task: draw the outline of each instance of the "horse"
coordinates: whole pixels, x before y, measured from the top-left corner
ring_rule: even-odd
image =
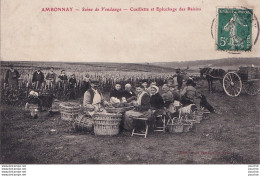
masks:
[[[225,70],[221,69],[215,69],[208,67],[204,67],[206,68],[200,68],[200,77],[203,78],[203,75],[206,75],[206,79],[208,82],[208,88],[211,93],[213,90],[213,81],[218,80],[219,80],[223,88],[223,79],[226,73]]]

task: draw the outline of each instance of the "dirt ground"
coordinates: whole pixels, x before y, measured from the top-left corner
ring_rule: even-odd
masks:
[[[209,119],[205,120],[198,124],[188,133],[177,134],[157,132],[149,133],[146,139],[142,137],[138,136],[131,137],[130,132],[123,132],[116,136],[96,136],[92,133],[78,133],[72,130],[71,125],[67,122],[61,120],[59,114],[50,118],[46,112],[42,112],[41,116],[37,119],[31,119],[23,115],[23,107],[1,105],[1,163],[48,164],[153,164],[239,164],[260,163],[259,142],[259,138],[260,126],[259,122],[260,110],[260,95],[252,96],[242,94],[238,97],[229,97],[218,89],[216,93],[210,94],[204,88],[200,90],[207,96],[209,102],[216,108],[218,114],[211,114]]]

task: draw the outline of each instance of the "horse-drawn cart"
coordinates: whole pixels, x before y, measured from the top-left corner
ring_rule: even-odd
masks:
[[[250,95],[257,95],[260,91],[260,68],[251,66],[252,67],[239,67],[239,70],[237,71],[230,71],[227,73],[225,75],[223,79],[223,88],[227,95],[232,96],[234,97],[239,95],[241,92],[243,88],[245,92]]]

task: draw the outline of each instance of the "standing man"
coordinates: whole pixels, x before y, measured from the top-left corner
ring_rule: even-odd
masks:
[[[34,72],[33,75],[32,81],[34,86],[33,85],[34,89],[39,89],[41,88],[44,81],[44,75],[41,71],[41,70],[40,66],[37,70],[37,71]]]
[[[64,88],[68,85],[67,84],[68,79],[66,73],[65,75],[65,70],[62,70],[61,73],[58,78],[59,78],[59,88],[61,88],[66,89]]]
[[[56,74],[54,73],[54,69],[52,66],[51,69],[49,73],[47,74],[46,79],[47,88],[49,89],[53,89],[54,87],[55,82],[56,78]]]
[[[12,63],[9,67],[9,68],[6,73],[5,82],[9,87],[11,89],[16,89],[18,85],[18,79],[20,76],[19,72],[18,71],[14,69],[14,65]]]
[[[76,99],[76,94],[75,89],[77,85],[77,81],[75,75],[76,74],[72,74],[70,80],[69,78],[69,83],[70,95],[70,99]]]

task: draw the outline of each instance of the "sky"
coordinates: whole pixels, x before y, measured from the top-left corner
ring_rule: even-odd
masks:
[[[1,60],[6,61],[37,61],[86,62],[159,62],[182,61],[214,59],[240,57],[260,57],[260,45],[259,41],[254,45],[251,52],[243,52],[239,54],[231,54],[227,52],[216,50],[216,41],[215,39],[217,23],[217,7],[242,7],[252,8],[256,16],[260,20],[260,1],[250,0],[138,0],[32,0],[25,0],[21,1],[11,0],[1,0]],[[140,11],[129,11],[131,7],[136,8],[140,7],[149,9],[158,7],[171,8],[177,8],[176,12]],[[56,7],[73,8],[72,12],[43,12],[41,8],[54,8]],[[102,7],[128,9],[118,12],[101,11]],[[253,30],[252,38],[254,43],[258,30],[256,24],[257,20],[253,19]],[[80,11],[84,8],[100,8],[99,12],[91,11],[93,12]],[[188,7],[200,8],[202,11],[187,11]],[[179,11],[180,7],[186,9],[186,11]]]

